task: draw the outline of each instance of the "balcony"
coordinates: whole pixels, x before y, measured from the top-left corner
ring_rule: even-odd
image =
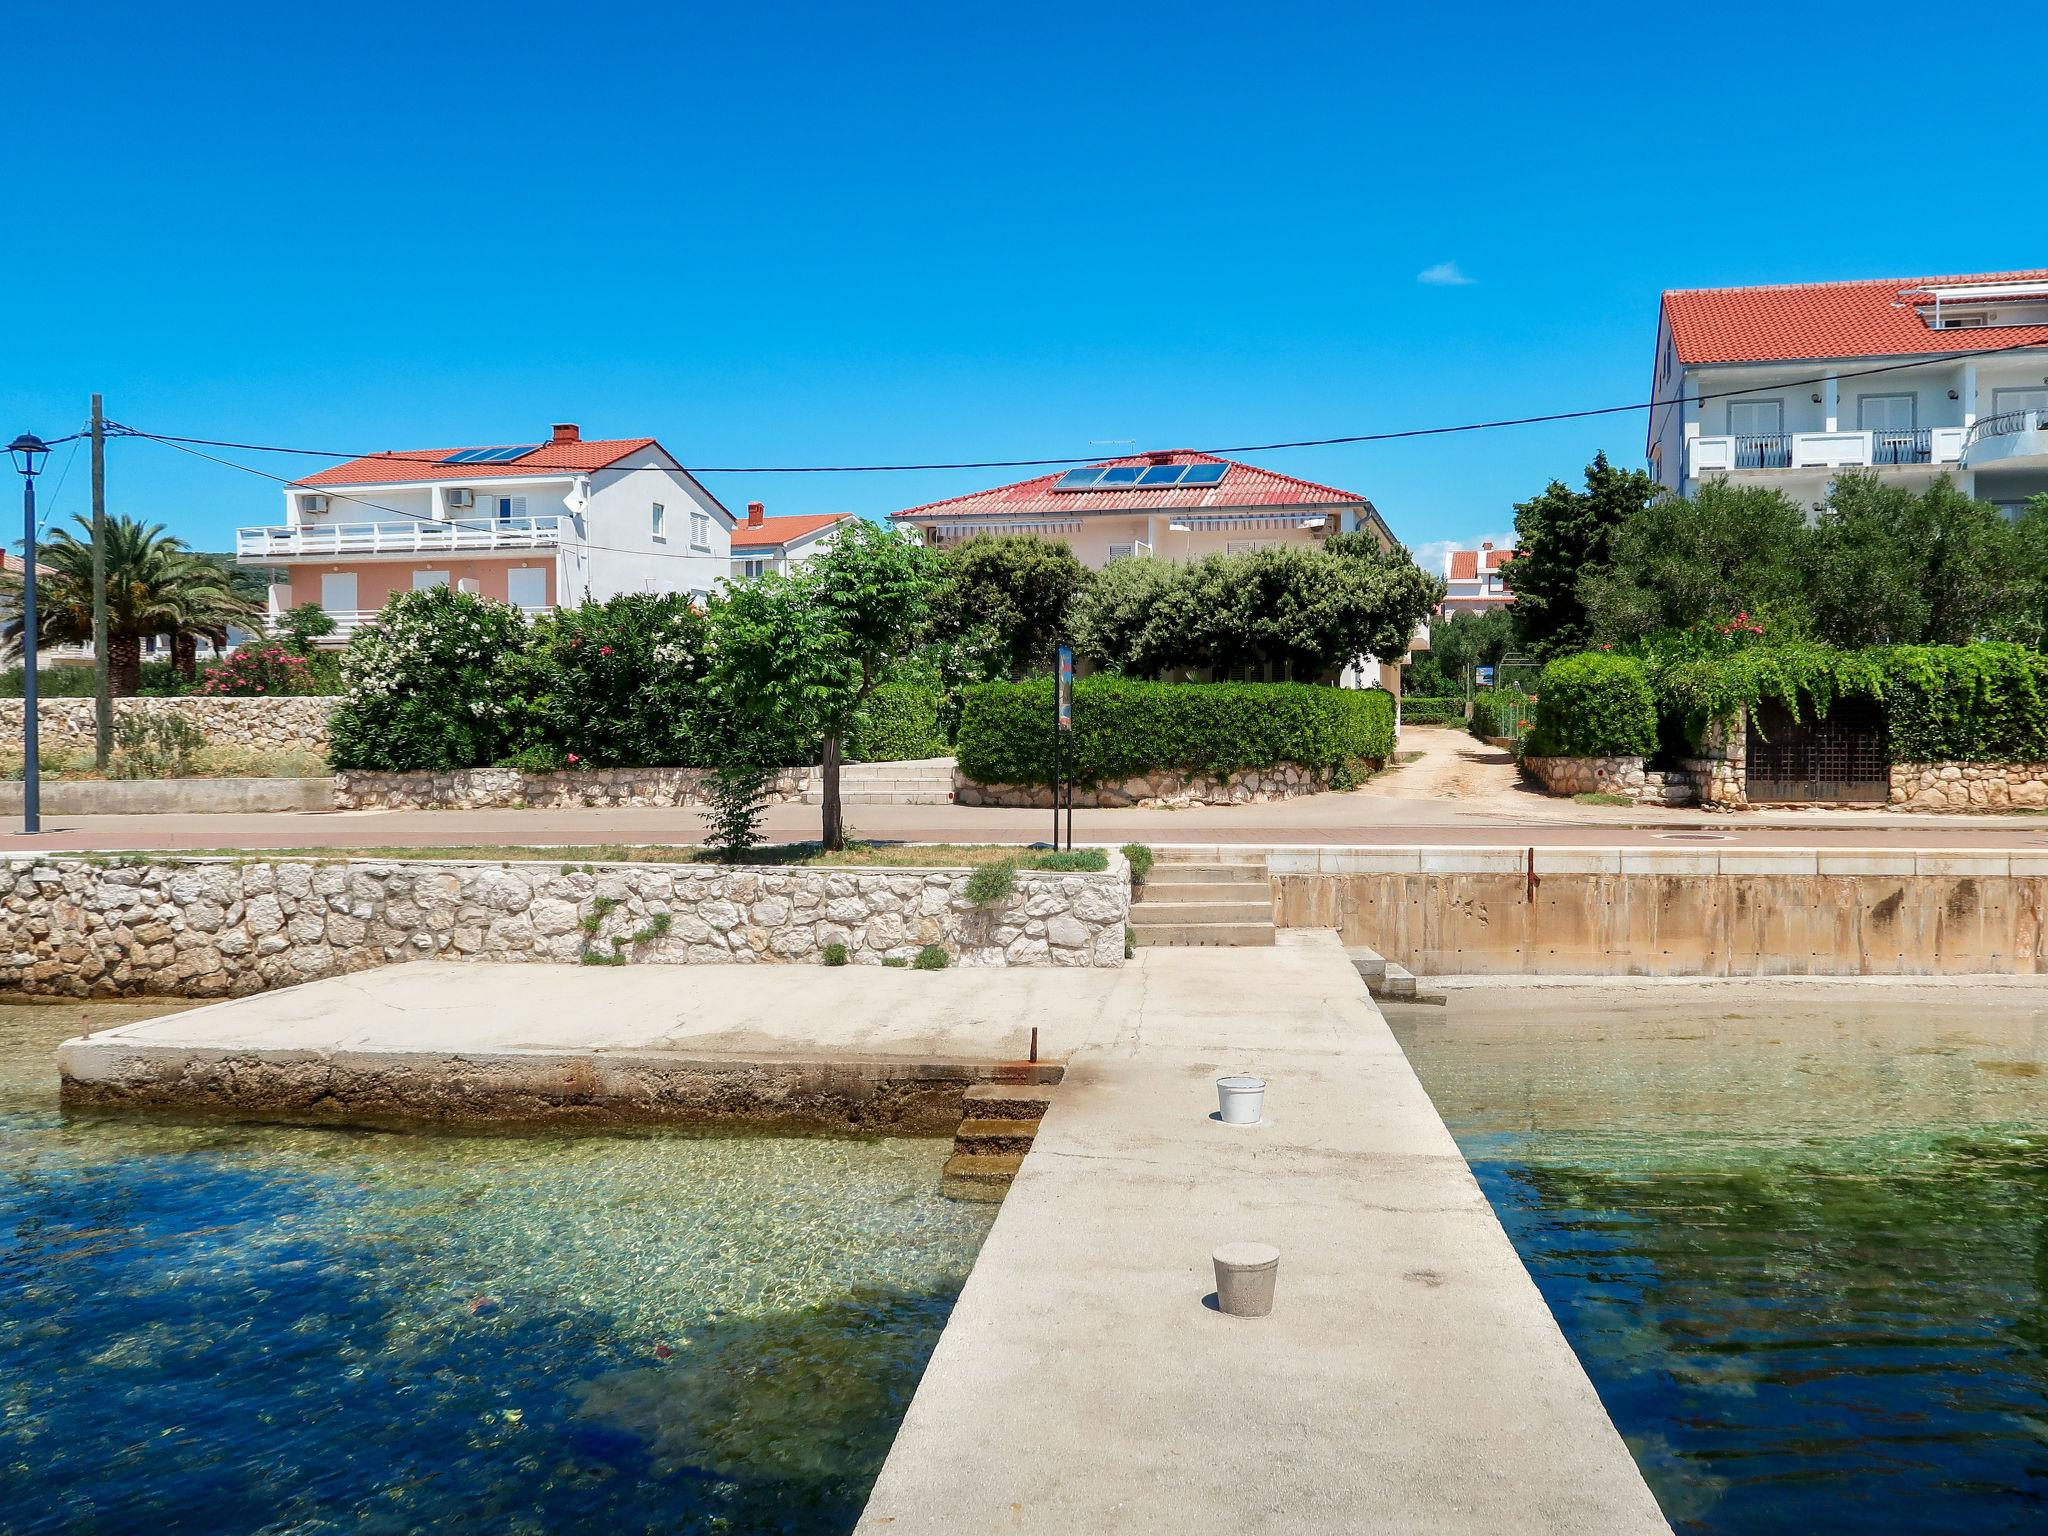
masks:
[[[510,551],[557,547],[560,541],[559,517],[532,517],[495,520],[433,521],[424,519],[373,523],[333,523],[245,528],[237,530],[236,556],[240,563],[263,564],[281,560],[357,556],[403,556],[452,551]]]
[[[1966,428],[1957,426],[1916,429],[1886,429],[1796,433],[1762,436],[1701,436],[1690,441],[1688,472],[1691,478],[1756,470],[1819,470],[1963,463]]]
[[[1972,470],[1993,467],[2037,467],[2048,463],[2048,410],[2033,408],[2004,412],[1980,419],[1969,431],[1964,452],[1964,461]]]

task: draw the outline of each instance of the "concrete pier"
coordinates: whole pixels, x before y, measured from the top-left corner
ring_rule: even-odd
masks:
[[[1069,1069],[932,1359],[858,1528],[866,1536],[984,1532],[1476,1532],[1643,1533],[1668,1527],[1579,1364],[1334,935],[1293,933],[1269,950],[1151,950],[1120,975]],[[1227,1318],[1208,1305],[1213,1247],[1236,1238],[1274,1244],[1284,1255],[1279,1301],[1267,1319]],[[1266,1077],[1269,1127],[1249,1131],[1215,1122],[1214,1077],[1236,1070]]]
[[[859,1525],[864,1536],[1022,1531],[1052,1533],[1570,1532],[1574,1536],[1665,1531],[1655,1500],[1334,933],[1287,932],[1270,949],[1148,949],[1124,969],[909,972],[801,967],[593,969],[424,963],[390,967],[123,1027],[61,1048],[67,1103],[196,1105],[281,1118],[354,1118],[346,1084],[372,1081],[415,1105],[483,1083],[462,1119],[488,1108],[495,1079],[542,1103],[627,1103],[664,1071],[769,1085],[852,1064],[892,1081],[1021,1055],[1031,1029],[1068,1070],[931,1361]],[[1213,1308],[1213,1250],[1240,1239],[1279,1247],[1283,1279],[1270,1317],[1230,1318]],[[1267,1079],[1266,1126],[1229,1128],[1216,1119],[1215,1078],[1239,1071]]]

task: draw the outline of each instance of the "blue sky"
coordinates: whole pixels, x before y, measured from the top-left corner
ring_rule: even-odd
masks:
[[[1966,196],[1986,135],[1925,99],[1874,135],[1873,96],[1915,47],[1858,5],[1775,10],[1760,28],[1672,8],[1478,4],[1421,11],[1345,6],[962,6],[127,6],[73,7],[20,8],[0,115],[14,173],[1,248],[0,429],[71,432],[98,388],[114,418],[154,431],[351,450],[530,440],[561,419],[594,436],[654,435],[692,465],[1085,456],[1100,442],[1202,447],[1392,429],[1642,399],[1660,288],[2007,268],[2048,263],[2048,204]],[[1631,417],[1454,439],[1271,454],[1262,462],[1368,494],[1411,546],[1506,534],[1513,504],[1605,449],[1639,464],[1643,424]],[[110,508],[163,521],[207,548],[281,514],[274,486],[143,442],[110,449]],[[1020,476],[968,470],[899,476],[707,476],[726,505],[873,515]],[[85,463],[58,451],[45,484],[60,515],[85,508]]]

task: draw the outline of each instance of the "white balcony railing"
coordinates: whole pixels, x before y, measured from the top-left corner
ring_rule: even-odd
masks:
[[[516,550],[558,546],[560,539],[559,517],[530,517],[455,521],[412,520],[368,523],[333,523],[245,528],[237,530],[237,558],[248,563],[295,558],[326,558],[351,555],[405,555],[446,551]]]
[[[344,644],[360,629],[373,625],[379,616],[379,610],[328,610],[328,617],[334,621],[335,629],[330,635],[323,637],[319,644],[326,646],[338,646]],[[528,619],[536,619],[554,614],[555,610],[552,606],[523,607],[522,611]]]
[[[2048,409],[2030,408],[2003,412],[1980,419],[1969,431],[1965,461],[1972,469],[1996,464],[2030,466],[2048,462]]]
[[[1913,429],[1876,429],[1749,436],[1701,436],[1689,443],[1689,472],[1691,477],[1767,469],[1829,469],[1954,464],[1963,461],[1965,428],[1956,426]]]

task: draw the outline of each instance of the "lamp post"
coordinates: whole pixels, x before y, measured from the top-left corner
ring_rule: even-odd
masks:
[[[22,647],[24,662],[24,720],[23,834],[40,832],[36,583],[37,544],[34,482],[50,449],[35,435],[24,432],[8,446],[15,465],[24,482],[24,522],[22,612]]]

